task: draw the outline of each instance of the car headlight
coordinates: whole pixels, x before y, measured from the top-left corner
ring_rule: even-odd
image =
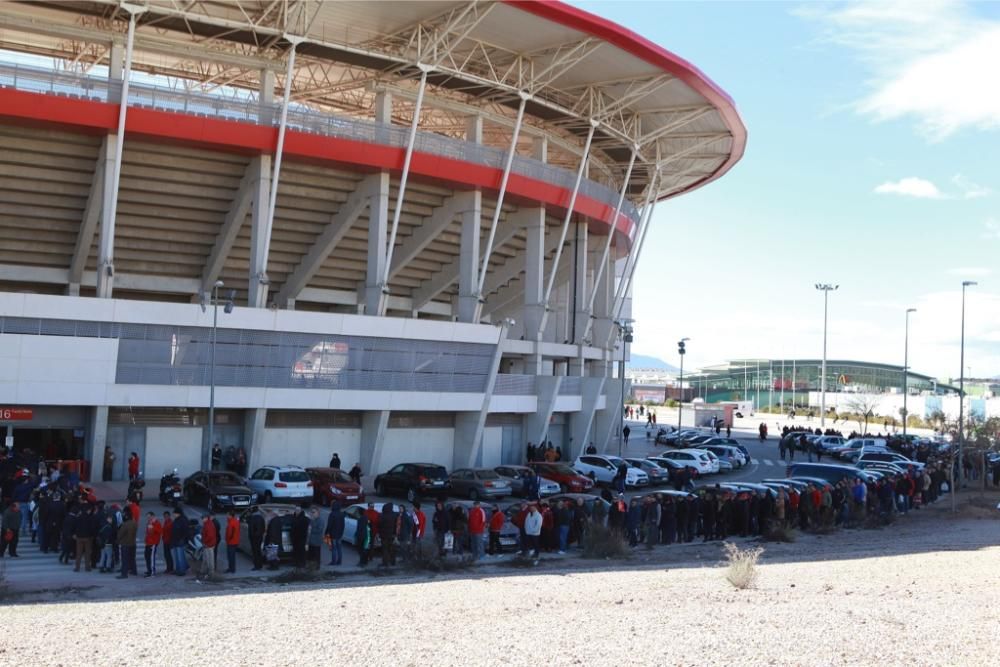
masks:
[[[333,485],[330,485],[330,489],[331,493],[339,495],[343,493],[335,486]]]
[[[251,496],[251,501],[252,503],[256,503],[258,499],[258,494],[256,493],[252,493]]]

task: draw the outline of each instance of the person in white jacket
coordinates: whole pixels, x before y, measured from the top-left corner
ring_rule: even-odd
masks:
[[[524,522],[524,527],[526,538],[525,552],[532,551],[532,557],[537,558],[539,555],[539,541],[543,522],[543,518],[537,506],[533,504],[530,507]]]

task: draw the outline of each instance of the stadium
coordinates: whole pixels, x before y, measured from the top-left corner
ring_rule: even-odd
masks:
[[[246,452],[250,470],[263,463],[325,465],[333,451],[373,475],[401,461],[428,461],[456,467],[518,461],[527,442],[548,439],[572,456],[591,441],[602,449],[616,432],[622,396],[615,369],[627,353],[632,280],[657,204],[710,183],[730,170],[744,152],[746,131],[731,99],[692,64],[616,24],[559,2],[315,2],[284,0],[182,3],[93,1],[0,4],[0,416],[8,447],[30,448],[96,479],[107,450],[116,455],[112,478],[122,479],[127,454],[138,452],[148,478],[175,467],[185,474],[207,466],[212,443]]]

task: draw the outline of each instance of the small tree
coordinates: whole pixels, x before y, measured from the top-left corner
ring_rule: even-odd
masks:
[[[874,395],[868,394],[856,394],[849,399],[846,403],[846,407],[855,414],[862,435],[866,434],[869,420],[875,415],[875,411],[880,403],[880,398]]]

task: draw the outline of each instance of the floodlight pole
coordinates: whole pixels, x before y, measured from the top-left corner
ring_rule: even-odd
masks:
[[[908,410],[907,411],[908,388],[908,341],[909,317],[912,312],[916,312],[916,308],[908,308],[905,313],[904,353],[903,382],[903,435],[906,436],[907,432]]]
[[[838,289],[840,285],[822,284],[816,284],[814,287],[824,293],[824,315],[823,338],[823,353],[821,369],[821,429],[825,429],[826,403],[825,405],[826,381],[827,347],[828,315],[828,297],[830,292]]]
[[[956,507],[957,486],[962,483],[963,428],[964,424],[964,381],[965,367],[964,360],[965,314],[966,291],[967,287],[978,285],[976,281],[962,281],[962,288],[960,356],[959,416],[958,423],[958,441],[956,451],[957,458],[952,465],[953,482],[957,480],[957,484],[953,483],[951,488],[952,500],[952,510]]]

